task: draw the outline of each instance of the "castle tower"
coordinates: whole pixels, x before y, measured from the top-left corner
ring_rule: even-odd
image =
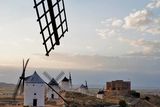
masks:
[[[41,78],[35,71],[34,74],[30,76],[29,76],[25,79],[24,88],[24,106],[33,106],[40,107],[44,107],[45,103],[44,104],[45,100],[45,83]]]

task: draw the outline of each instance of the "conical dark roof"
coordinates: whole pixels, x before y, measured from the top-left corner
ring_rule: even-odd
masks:
[[[87,89],[89,88],[83,84],[80,86],[80,88]]]
[[[99,90],[97,94],[104,94],[104,91],[103,90]]]
[[[58,84],[54,78],[49,82],[49,85],[54,85],[58,86]]]
[[[36,71],[35,71],[33,75],[27,77],[25,80],[26,83],[45,83],[43,79],[38,75]]]
[[[69,82],[69,79],[65,77],[64,78],[62,81],[63,82]]]

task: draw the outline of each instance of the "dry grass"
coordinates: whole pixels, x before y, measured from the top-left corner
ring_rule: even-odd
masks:
[[[67,98],[67,100],[71,105],[71,107],[73,106],[76,107],[96,107],[100,105],[107,105],[105,106],[109,105],[113,105],[112,104],[104,100],[99,99],[94,96],[90,96],[75,92],[66,92],[65,98]]]
[[[149,102],[157,106],[158,107],[160,107],[160,96],[156,95],[145,95],[143,96],[148,96],[150,98]]]

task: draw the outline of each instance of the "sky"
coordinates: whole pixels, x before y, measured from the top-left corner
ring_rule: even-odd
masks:
[[[35,69],[41,74],[44,70],[49,72],[54,75],[55,72],[63,70],[67,72],[72,72],[76,83],[84,82],[84,79],[88,80],[91,84],[105,84],[105,82],[117,79],[131,80],[134,87],[160,87],[160,79],[158,79],[160,74],[160,4],[160,0],[64,0],[66,9],[69,30],[66,34],[65,37],[61,39],[61,46],[56,46],[54,51],[52,51],[49,57],[45,56],[45,50],[42,44],[42,38],[39,33],[40,31],[38,23],[36,21],[37,17],[33,5],[34,5],[33,0],[0,0],[0,50],[0,81],[3,81],[11,83],[15,83],[22,69],[22,59],[30,58],[28,72],[32,73]],[[13,76],[15,77],[11,79],[7,79]]]

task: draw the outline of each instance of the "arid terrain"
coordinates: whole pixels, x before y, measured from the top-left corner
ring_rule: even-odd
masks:
[[[157,89],[155,92],[154,90],[152,95],[152,90],[148,91],[142,90],[138,90],[141,94],[141,98],[126,97],[122,96],[112,97],[102,99],[104,100],[99,99],[94,96],[85,95],[80,93],[74,92],[63,92],[62,94],[68,102],[69,103],[71,107],[97,107],[102,105],[106,107],[112,105],[116,105],[120,102],[119,101],[123,99],[124,100],[129,104],[133,103],[137,103],[137,106],[135,107],[160,107],[160,98],[159,93],[160,91]],[[18,96],[17,98],[17,102],[14,102],[12,98],[12,94],[14,90],[15,85],[11,84],[7,84],[1,83],[3,85],[0,85],[0,107],[23,107],[23,96]],[[58,100],[56,101],[46,101],[46,107],[63,107],[63,103],[64,104],[62,100]],[[145,96],[149,97],[149,101],[147,101],[143,98],[147,97]],[[93,89],[92,91],[91,89],[92,93],[94,93]],[[128,106],[131,107],[133,106]]]

